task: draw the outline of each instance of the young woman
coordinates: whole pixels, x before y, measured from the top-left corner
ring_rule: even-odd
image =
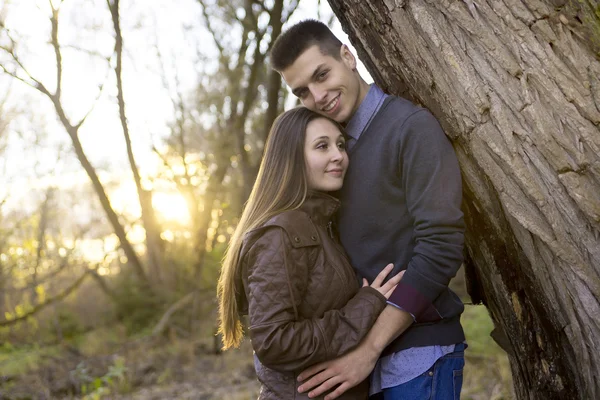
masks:
[[[400,279],[399,274],[383,284],[384,279],[391,270],[391,263],[369,286],[364,280],[361,288],[345,253],[333,231],[331,219],[339,206],[338,200],[327,193],[341,189],[348,162],[343,136],[338,124],[306,108],[300,107],[286,112],[279,116],[271,129],[256,182],[225,256],[218,288],[220,311],[220,330],[224,338],[225,348],[238,346],[242,337],[241,315],[248,315],[248,331],[255,354],[255,365],[258,378],[262,385],[259,399],[308,399],[308,395],[297,393],[297,374],[309,366],[341,355],[359,344],[386,305],[386,301]],[[368,399],[367,381],[345,392],[341,399]]]

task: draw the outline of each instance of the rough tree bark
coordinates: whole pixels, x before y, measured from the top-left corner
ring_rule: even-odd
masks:
[[[439,119],[456,150],[464,179],[464,209],[468,230],[466,239],[467,271],[473,301],[484,303],[488,308],[510,358],[516,393],[519,399],[600,399],[600,200],[600,6],[598,1],[530,0],[461,0],[328,0],[375,81],[389,92],[410,98],[428,107]]]

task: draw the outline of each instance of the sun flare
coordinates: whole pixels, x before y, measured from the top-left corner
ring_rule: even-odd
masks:
[[[185,199],[182,195],[175,193],[169,193],[157,192],[159,193],[154,193],[152,203],[155,210],[163,218],[168,221],[178,222],[186,225],[190,220],[190,217]]]

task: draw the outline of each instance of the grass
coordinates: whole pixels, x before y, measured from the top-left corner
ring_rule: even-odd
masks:
[[[461,399],[466,400],[498,400],[515,398],[512,389],[512,380],[509,362],[506,353],[495,343],[489,334],[495,328],[485,306],[466,306],[465,311],[461,319],[467,339],[468,348],[465,353],[465,366],[463,387]]]
[[[259,384],[253,374],[252,352],[247,340],[240,349],[226,352],[219,356],[211,355],[213,336],[208,328],[193,339],[164,338],[160,345],[143,345],[139,348],[128,351],[123,356],[127,363],[127,371],[123,373],[124,388],[111,387],[112,395],[122,399],[171,398],[175,399],[196,398],[200,394],[211,394],[215,398],[226,400],[238,400],[256,398]],[[485,306],[467,306],[462,321],[469,346],[465,354],[466,361],[462,396],[463,400],[513,399],[511,374],[507,356],[489,335],[494,327]],[[60,346],[45,347],[33,346],[22,346],[18,348],[5,344],[0,346],[0,376],[33,376],[51,358],[60,358],[65,349]],[[124,326],[116,325],[99,329],[79,335],[70,341],[85,356],[113,354],[128,337]],[[97,382],[107,371],[103,366],[90,373]],[[9,390],[6,383],[2,389]],[[31,382],[31,377],[23,383]],[[192,397],[185,397],[184,392]]]
[[[5,342],[0,348],[0,376],[7,376],[9,377],[22,375],[34,370],[43,364],[47,357],[58,356],[62,350],[57,346],[44,347],[32,346],[22,346],[18,348],[14,348]]]
[[[127,340],[126,329],[123,325],[117,325],[102,327],[85,333],[80,335],[73,340],[75,346],[85,355],[93,355],[109,353],[113,349],[122,343]]]

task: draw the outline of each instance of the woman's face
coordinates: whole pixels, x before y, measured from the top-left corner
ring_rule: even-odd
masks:
[[[348,165],[348,158],[345,148],[345,141],[343,135],[335,124],[324,118],[318,118],[311,121],[307,126],[304,151],[308,180],[308,185],[309,189],[327,192],[339,190],[343,186],[343,181]]]

